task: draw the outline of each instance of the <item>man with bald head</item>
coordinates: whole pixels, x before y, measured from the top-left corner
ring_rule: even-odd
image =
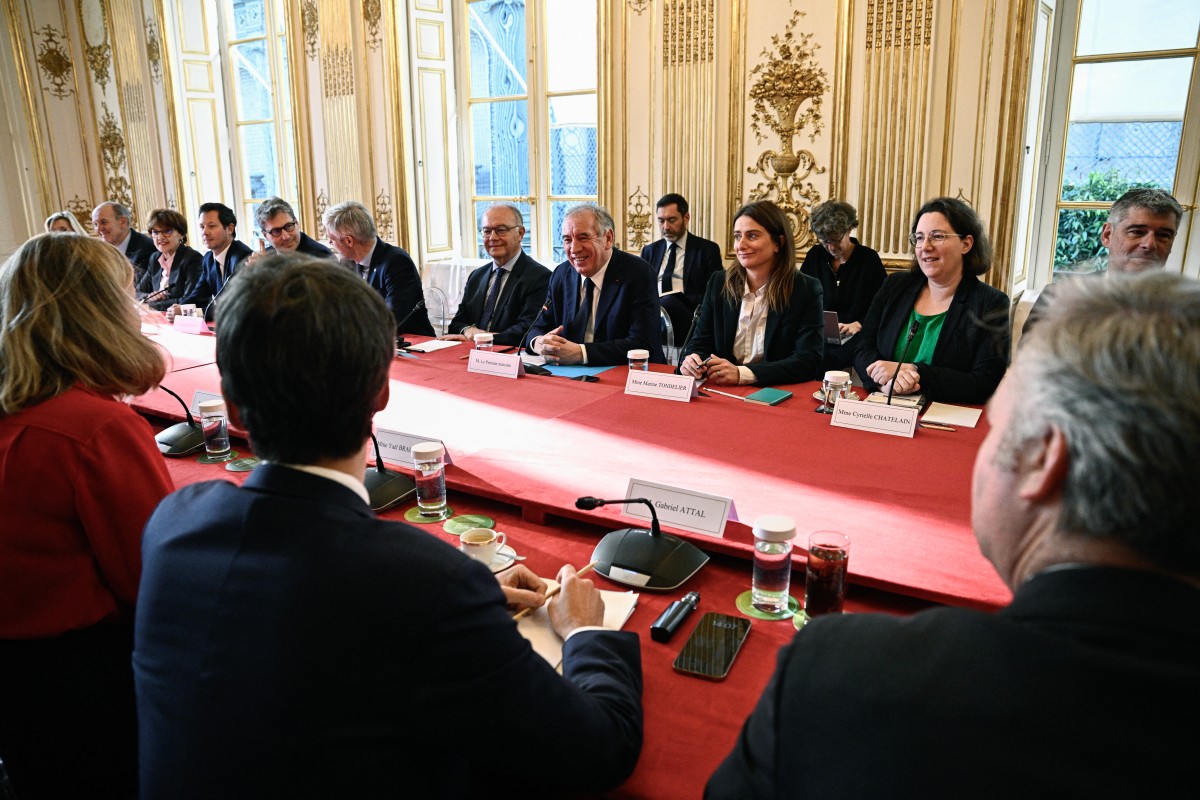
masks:
[[[150,260],[157,255],[157,251],[149,237],[131,228],[131,213],[124,205],[111,201],[106,201],[96,206],[92,213],[92,222],[97,233],[101,239],[117,248],[133,265],[135,273],[134,283],[136,286],[146,272]]]

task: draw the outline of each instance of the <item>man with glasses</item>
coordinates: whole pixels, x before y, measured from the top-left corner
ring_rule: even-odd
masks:
[[[670,318],[674,329],[674,339],[676,347],[682,347],[690,329],[694,313],[701,301],[710,276],[722,270],[721,251],[716,243],[689,232],[690,215],[688,201],[681,194],[669,193],[658,200],[656,207],[656,219],[662,234],[661,239],[643,247],[641,256],[657,272],[659,287],[659,302]]]
[[[531,351],[543,355],[548,364],[618,365],[625,363],[630,349],[646,349],[654,363],[665,363],[661,342],[661,331],[654,272],[643,259],[614,249],[614,222],[608,210],[591,202],[569,207],[562,223],[562,240],[567,260],[556,267],[551,277],[546,307],[538,316],[525,343]]]
[[[115,202],[107,201],[96,206],[92,213],[93,226],[101,239],[117,248],[131,263],[135,272],[135,285],[141,280],[147,269],[149,261],[158,253],[150,237],[132,229],[130,211],[124,206]]]
[[[322,258],[335,258],[330,249],[309,237],[300,229],[292,206],[280,197],[272,197],[260,204],[255,211],[255,221],[259,230],[269,244],[263,253],[300,253]]]
[[[480,231],[485,249],[494,263],[477,268],[467,279],[463,300],[449,326],[450,333],[441,338],[448,340],[471,342],[476,333],[493,332],[493,344],[508,346],[519,344],[520,338],[533,322],[546,298],[551,271],[523,252],[522,243],[526,230],[520,210],[511,203],[497,203],[488,207],[482,215]]]

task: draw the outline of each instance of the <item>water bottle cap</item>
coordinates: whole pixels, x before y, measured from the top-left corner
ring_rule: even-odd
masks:
[[[792,540],[795,536],[796,526],[793,518],[783,515],[765,515],[755,518],[753,525],[753,534],[756,539],[773,542],[783,542]]]
[[[423,442],[412,445],[411,453],[414,459],[429,460],[443,456],[445,451],[443,445],[439,442]]]
[[[824,382],[837,384],[850,382],[850,376],[848,372],[842,371],[827,371],[824,376]]]
[[[630,360],[649,360],[649,351],[645,349],[635,349],[627,351],[627,358]]]
[[[198,407],[201,414],[212,414],[224,412],[226,407],[224,399],[210,399],[199,402]]]

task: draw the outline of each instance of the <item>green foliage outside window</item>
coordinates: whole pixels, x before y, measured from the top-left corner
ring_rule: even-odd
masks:
[[[1100,231],[1108,215],[1108,210],[1088,209],[1061,209],[1058,218],[1054,268],[1056,272],[1082,272],[1099,271],[1106,268],[1106,252],[1099,240]],[[1087,180],[1081,183],[1067,183],[1063,185],[1061,197],[1062,201],[1115,201],[1129,189],[1155,186],[1155,182],[1129,180],[1114,169],[1089,172]]]

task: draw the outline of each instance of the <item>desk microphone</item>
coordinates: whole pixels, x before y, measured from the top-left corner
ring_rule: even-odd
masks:
[[[378,441],[374,433],[371,433],[371,440],[374,448],[375,462],[375,469],[366,469],[364,476],[364,485],[368,492],[370,509],[377,512],[384,510],[412,496],[416,490],[415,483],[405,475],[387,469],[384,464]]]
[[[183,408],[186,416],[186,422],[177,423],[156,434],[155,439],[162,454],[171,457],[180,457],[196,451],[205,446],[205,441],[202,426],[194,419],[188,406],[180,396],[165,386],[159,385],[161,389],[177,400]]]
[[[140,306],[149,302],[153,302],[163,298],[169,293],[171,286],[148,293],[136,305]]]
[[[596,571],[614,581],[649,590],[665,591],[677,588],[698,571],[710,559],[706,554],[693,545],[675,536],[662,533],[654,506],[649,499],[638,498],[603,500],[592,497],[581,497],[576,500],[576,508],[590,510],[608,504],[644,504],[651,510],[651,530],[631,528],[620,529],[606,534],[596,546],[591,560],[596,562]]]
[[[404,349],[410,347],[411,343],[404,339],[402,331],[403,327],[416,312],[425,307],[425,302],[423,297],[417,303],[396,325],[396,345],[397,349]]]
[[[692,334],[694,330],[701,312],[702,304],[696,306],[685,340],[679,345],[679,351],[681,352],[685,349],[687,344],[690,340]]]
[[[895,380],[905,359],[907,356],[908,348],[919,327],[919,321],[915,318],[909,327],[906,340],[900,361],[899,361],[889,384],[889,390],[887,398],[887,404],[891,406],[892,397],[895,387]]]
[[[541,318],[542,314],[549,310],[552,306],[552,297],[549,291],[541,308],[521,338],[517,347],[517,351],[518,355],[526,349],[525,342],[532,330]],[[553,375],[550,371],[543,366],[530,364],[525,364],[524,367],[527,374],[542,375]],[[531,343],[528,349],[532,350]]]

